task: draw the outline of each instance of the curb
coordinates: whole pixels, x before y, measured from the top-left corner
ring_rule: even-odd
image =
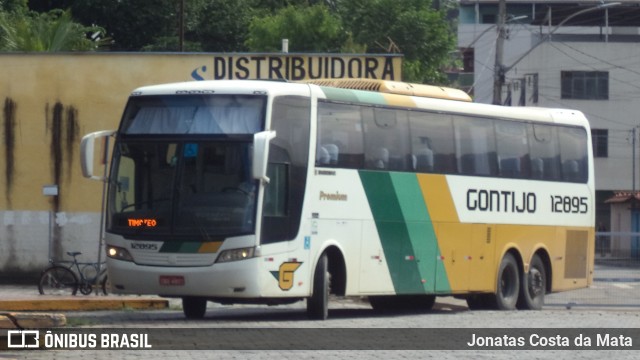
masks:
[[[17,313],[9,312],[7,313],[0,313],[0,329],[24,329],[45,328],[62,327],[66,325],[66,317],[62,314],[38,313]]]
[[[141,309],[164,309],[169,307],[169,300],[144,298],[136,299],[120,299],[116,298],[96,299],[63,298],[65,299],[28,299],[0,300],[0,309],[7,311],[87,311],[104,310]]]
[[[131,298],[120,299],[116,297],[100,299],[86,299],[71,297],[63,297],[65,298],[45,299],[22,299],[0,300],[0,329],[30,329],[64,327],[67,323],[65,314],[51,313],[45,313],[49,311],[89,311],[134,309],[138,310],[145,309],[165,309],[169,307],[169,301],[164,299],[142,298],[131,299]]]

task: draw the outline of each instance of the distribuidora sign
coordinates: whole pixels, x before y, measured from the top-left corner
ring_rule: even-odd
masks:
[[[315,54],[233,54],[231,55],[215,55],[211,57],[211,63],[203,65],[192,72],[192,78],[196,80],[249,79],[263,79],[272,80],[285,79],[291,81],[330,78],[363,78],[393,80],[401,81],[401,73],[402,57],[398,55],[373,56],[365,55]]]

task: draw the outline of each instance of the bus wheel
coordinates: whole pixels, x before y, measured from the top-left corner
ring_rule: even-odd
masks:
[[[499,269],[497,281],[497,291],[495,295],[496,309],[501,310],[515,310],[520,288],[520,277],[517,263],[513,255],[507,253],[502,260]]]
[[[328,307],[330,283],[330,275],[328,271],[328,261],[326,253],[323,253],[320,257],[314,273],[312,296],[307,299],[307,314],[310,319],[321,320],[326,320],[328,316]]]
[[[182,302],[183,312],[187,319],[203,319],[206,312],[206,308],[207,302],[206,298],[198,297],[183,297]]]
[[[517,305],[518,309],[533,310],[540,310],[544,303],[544,298],[546,290],[546,283],[547,281],[544,263],[538,255],[534,255],[529,266],[529,272],[522,275],[520,294]]]

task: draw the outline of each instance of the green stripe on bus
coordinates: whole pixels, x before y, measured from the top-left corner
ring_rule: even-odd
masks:
[[[337,100],[351,102],[359,102],[357,97],[352,90],[336,88],[326,87],[322,87],[322,90],[328,100]]]
[[[416,175],[409,173],[395,173],[368,171],[360,171],[359,174],[365,190],[383,248],[394,287],[397,294],[450,293],[450,286],[443,262],[439,261],[440,253],[434,229]]]
[[[392,281],[396,294],[419,294],[425,292],[410,237],[400,204],[389,173],[385,172],[365,171],[360,171],[359,174],[372,212]]]
[[[415,174],[407,173],[390,173],[391,178],[394,186],[408,231],[421,279],[424,280],[424,290],[429,293],[438,292],[450,292],[450,287],[443,262],[439,260],[440,253],[432,221],[425,203],[419,183]]]

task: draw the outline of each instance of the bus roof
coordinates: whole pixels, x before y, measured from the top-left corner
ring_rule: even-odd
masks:
[[[304,82],[322,86],[358,90],[370,91],[393,94],[442,99],[470,102],[472,101],[471,97],[463,91],[458,89],[436,86],[420,84],[416,84],[394,81],[374,79],[367,79],[348,78],[344,79],[327,79],[309,80]]]
[[[576,110],[535,107],[521,107],[501,106],[471,102],[471,98],[463,91],[451,88],[373,79],[320,79],[301,82],[288,82],[257,80],[223,80],[195,81],[146,86],[134,90],[131,96],[144,95],[206,93],[210,91],[218,93],[242,93],[253,94],[260,92],[275,94],[292,94],[309,97],[309,86],[316,86],[328,100],[362,103],[377,105],[425,109],[438,112],[446,112],[527,121],[551,122],[588,127],[588,121],[582,113]]]

